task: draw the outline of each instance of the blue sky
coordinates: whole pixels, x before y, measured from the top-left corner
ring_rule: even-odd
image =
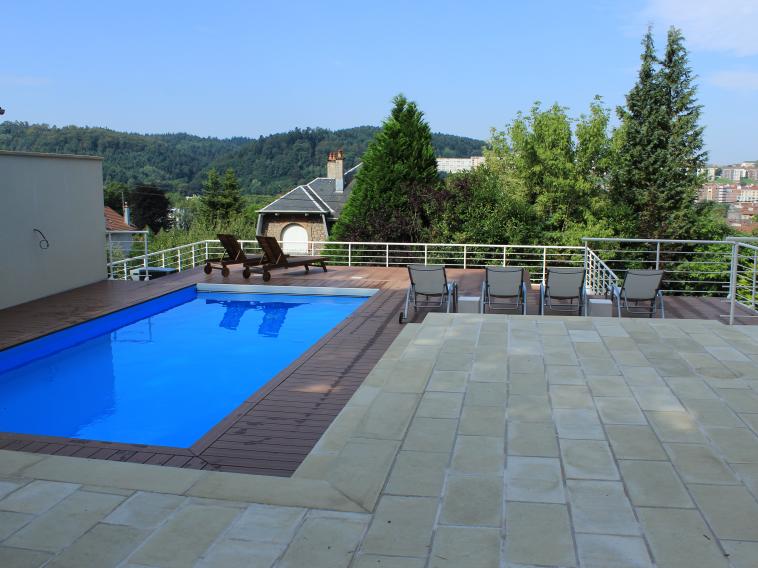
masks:
[[[611,107],[621,104],[635,80],[641,48],[639,43],[648,23],[652,23],[661,49],[669,24],[683,28],[699,83],[707,145],[712,161],[720,163],[758,158],[758,37],[755,33],[758,5],[757,0],[612,0],[452,2],[396,2],[216,1],[47,2],[31,0],[9,0],[2,4],[3,31],[0,35],[0,105],[6,109],[5,120],[98,126],[137,132],[186,132],[209,136],[258,136],[304,126],[339,128],[379,123],[389,110],[391,97],[400,91],[419,103],[434,131],[486,138],[491,127],[502,128],[520,110],[528,110],[535,100],[567,106],[574,117],[585,111],[596,93]]]

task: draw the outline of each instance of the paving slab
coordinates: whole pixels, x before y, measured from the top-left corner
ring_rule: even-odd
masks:
[[[180,510],[155,532],[138,551],[129,558],[130,562],[164,568],[178,568],[190,565],[197,561],[200,557],[239,514],[239,510],[229,507],[189,505]]]
[[[716,539],[698,512],[694,510],[657,508],[638,508],[637,512],[646,537],[658,566],[662,568],[727,568],[729,563],[718,546]]]
[[[485,474],[502,474],[504,463],[505,453],[504,449],[505,443],[504,438],[500,437],[474,436],[458,436],[456,442],[451,463],[451,471],[458,473]]]
[[[432,392],[426,392],[422,398],[416,413],[416,417],[457,419],[460,416],[463,399],[463,393]]]
[[[607,425],[606,429],[607,435],[614,453],[618,459],[635,459],[666,460],[669,458],[655,435],[652,429],[647,426],[625,425]]]
[[[594,409],[557,409],[553,410],[553,415],[559,438],[565,439],[604,440],[605,436],[602,426],[596,411]]]
[[[369,520],[368,516],[336,516],[334,517],[323,517],[307,518],[297,533],[278,564],[277,568],[300,568],[304,566],[311,568],[335,568],[348,567],[356,551],[365,532]]]
[[[114,511],[105,518],[104,522],[113,524],[126,525],[141,529],[154,529],[166,520],[179,506],[186,499],[182,496],[167,494],[143,492],[138,492],[119,505]]]
[[[687,508],[694,507],[685,487],[680,480],[673,467],[669,462],[657,461],[645,461],[621,460],[618,462],[624,484],[627,488],[632,504],[636,506]]]
[[[150,533],[145,530],[141,530],[133,527],[102,524],[98,524],[59,555],[46,566],[53,568],[112,567],[116,567],[129,556]]]
[[[722,484],[727,485],[739,483],[731,469],[707,446],[691,444],[666,444],[665,447],[670,456],[671,460],[682,479],[686,483]]]
[[[554,426],[548,423],[537,423],[509,421],[507,431],[507,454],[512,455],[543,457],[559,457],[557,437]]]
[[[607,442],[594,440],[561,440],[561,454],[567,478],[606,480],[619,480],[619,475]]]
[[[661,441],[668,442],[702,444],[706,443],[705,437],[701,431],[698,424],[690,414],[684,411],[676,411],[674,412],[647,412],[646,414],[653,428]]]
[[[722,545],[729,556],[729,560],[734,568],[755,568],[758,557],[758,542],[750,542],[722,540]]]
[[[426,558],[399,557],[368,554],[362,554],[355,559],[354,568],[425,568],[426,564]]]
[[[291,541],[293,535],[302,522],[307,510],[301,508],[273,506],[254,504],[247,507],[240,517],[232,524],[225,534],[225,538],[240,540],[254,541],[260,543],[287,544]]]
[[[411,424],[402,446],[402,450],[442,452],[449,454],[454,444],[458,421],[454,419],[430,418],[416,417]]]
[[[427,385],[427,391],[455,392],[463,394],[466,390],[466,386],[468,379],[468,373],[460,371],[434,371],[431,376]]]
[[[272,568],[287,546],[283,544],[277,544],[228,539],[224,538],[212,545],[195,566],[199,568],[237,568],[243,566],[247,568]]]
[[[623,484],[619,482],[580,480],[568,480],[566,484],[571,505],[571,514],[575,530],[579,532],[587,532],[597,534],[638,535],[640,531],[631,506],[624,492]]]
[[[634,398],[630,397],[599,397],[594,400],[601,420],[604,424],[628,424],[647,425],[647,421]]]
[[[510,501],[518,501],[552,503],[565,503],[565,498],[560,460],[556,458],[545,458],[510,456],[508,460],[506,471],[506,499]]]
[[[576,537],[579,557],[582,568],[651,568],[652,564],[644,540],[638,537],[589,534],[577,534]]]
[[[121,496],[77,491],[53,507],[47,514],[38,517],[5,541],[4,545],[52,552],[58,552],[69,546],[107,515],[125,499]]]
[[[501,521],[503,486],[503,478],[499,476],[479,476],[475,477],[452,475],[448,475],[445,494],[443,499],[440,517],[440,523],[445,524],[473,526],[489,526],[500,527]]]
[[[372,510],[383,487],[399,447],[399,442],[392,440],[368,439],[354,438],[349,441],[334,460],[327,475],[327,480],[337,490],[366,510]]]
[[[746,428],[717,428],[713,427],[706,430],[708,436],[724,458],[730,463],[758,463],[758,436]]]
[[[469,527],[439,527],[436,532],[429,564],[429,568],[459,568],[463,566],[467,568],[499,568],[501,558],[501,543],[500,530],[493,528]]]
[[[44,565],[50,559],[52,555],[46,552],[0,546],[0,565],[4,568],[36,568]]]
[[[481,382],[473,381],[469,383],[465,396],[464,405],[496,406],[501,407],[506,404],[507,388],[505,383]]]
[[[738,486],[723,487],[719,486],[690,484],[689,488],[695,501],[713,530],[719,538],[725,539],[758,541],[758,504],[753,497],[744,487]]]
[[[463,408],[458,431],[461,435],[485,436],[490,436],[499,437],[503,436],[505,431],[506,413],[505,406],[496,406],[468,405]]]
[[[435,497],[441,494],[449,458],[447,454],[435,452],[400,451],[398,455],[384,491],[386,494]]]
[[[565,505],[551,504],[510,502],[506,510],[506,561],[513,564],[575,567],[576,563],[568,513]]]
[[[30,514],[4,511],[0,511],[0,541],[2,541],[10,536],[33,519],[34,515]]]
[[[547,395],[511,395],[508,399],[506,416],[509,421],[512,420],[526,422],[552,422],[551,410]]]
[[[0,503],[0,510],[37,514],[45,512],[60,502],[79,488],[78,484],[56,482],[39,480],[35,480],[7,496]]]
[[[438,498],[383,496],[379,502],[362,546],[362,552],[370,554],[397,556],[427,557],[430,550],[433,530],[438,503]]]

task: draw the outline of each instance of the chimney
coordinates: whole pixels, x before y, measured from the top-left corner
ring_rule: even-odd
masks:
[[[130,209],[128,205],[128,203],[124,202],[123,207],[123,216],[124,220],[127,225],[130,225]]]
[[[330,152],[328,156],[327,167],[327,178],[335,179],[336,193],[342,193],[344,189],[344,151],[340,149],[334,152]]]

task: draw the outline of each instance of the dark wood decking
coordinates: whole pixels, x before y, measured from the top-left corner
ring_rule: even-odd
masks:
[[[190,448],[174,448],[0,433],[0,449],[7,449],[182,467],[288,476],[297,468],[403,327],[396,322],[407,284],[407,271],[402,268],[365,267],[337,268],[325,273],[315,270],[307,275],[300,269],[274,272],[270,285],[294,285],[377,288],[381,291],[249,399]],[[0,311],[0,350],[199,282],[263,284],[259,276],[245,281],[238,270],[225,279],[217,272],[207,276],[198,269],[148,282],[106,281]],[[670,297],[665,300],[668,318],[726,319],[718,316],[728,313],[728,305],[715,298]],[[461,295],[478,296],[482,278],[481,270],[450,270],[448,275],[459,282]],[[538,292],[532,289],[529,301],[530,312],[536,312]],[[739,318],[740,323],[758,323],[754,318]],[[421,321],[426,312],[418,312],[411,321]]]

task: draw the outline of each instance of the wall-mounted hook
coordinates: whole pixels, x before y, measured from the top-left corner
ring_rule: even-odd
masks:
[[[33,231],[37,233],[41,236],[41,240],[39,241],[39,245],[42,250],[47,250],[50,246],[50,244],[48,240],[42,232],[42,231],[34,227]]]

